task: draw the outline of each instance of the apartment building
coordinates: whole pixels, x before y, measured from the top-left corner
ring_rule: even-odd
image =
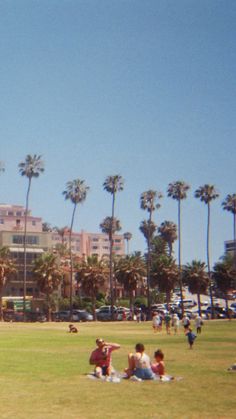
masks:
[[[0,204],[0,247],[5,246],[9,248],[12,258],[16,261],[17,269],[17,273],[8,282],[4,291],[4,295],[19,296],[23,295],[23,277],[24,255],[24,233],[25,211],[24,206],[14,205]],[[40,294],[32,274],[32,266],[35,259],[41,254],[47,251],[53,251],[58,243],[69,244],[69,231],[66,232],[63,238],[55,231],[42,232],[42,218],[33,216],[28,210],[27,221],[26,254],[27,268],[27,295],[32,295],[36,297]],[[74,232],[72,235],[72,250],[75,255],[82,257],[87,257],[92,255],[96,255],[100,258],[105,256],[109,257],[109,239],[105,234],[99,233],[89,233],[82,230],[80,233]],[[114,235],[114,253],[120,256],[124,255],[125,251],[124,240],[122,235]]]

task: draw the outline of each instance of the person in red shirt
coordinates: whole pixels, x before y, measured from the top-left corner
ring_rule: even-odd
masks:
[[[108,376],[110,375],[112,370],[111,359],[111,353],[115,350],[119,349],[121,345],[114,343],[109,343],[104,341],[104,339],[98,338],[96,341],[97,348],[91,353],[89,361],[90,365],[95,365],[95,369],[94,372],[96,377],[100,378],[103,376]]]

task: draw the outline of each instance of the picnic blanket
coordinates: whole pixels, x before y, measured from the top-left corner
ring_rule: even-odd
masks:
[[[101,382],[119,383],[123,380],[127,380],[127,376],[118,372],[113,373],[111,376],[103,376],[100,378],[96,377],[96,375],[92,372],[86,375],[90,379]],[[179,381],[183,379],[183,377],[175,377],[168,375],[164,375],[166,376],[156,376],[154,380],[144,380],[140,379],[135,376],[132,376],[129,380],[129,381],[136,382],[150,381],[162,383],[170,382],[175,381]]]

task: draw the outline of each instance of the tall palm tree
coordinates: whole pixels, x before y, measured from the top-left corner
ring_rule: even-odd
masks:
[[[172,256],[173,244],[174,242],[177,238],[177,227],[175,223],[171,221],[163,221],[158,229],[158,231],[160,235],[168,245],[169,251],[169,256]]]
[[[182,253],[181,232],[181,204],[182,200],[187,198],[187,191],[191,188],[188,184],[183,181],[177,181],[172,183],[171,182],[168,186],[167,191],[167,196],[172,198],[177,201],[178,205],[178,257],[179,277],[179,281],[181,301],[181,305],[182,317],[184,313],[183,296],[182,275]]]
[[[234,249],[234,267],[236,270],[236,194],[231,194],[233,195],[228,194],[224,201],[223,200],[222,205],[223,209],[228,211],[232,213],[233,215],[233,231]]]
[[[151,282],[152,286],[158,286],[160,292],[166,292],[166,300],[168,309],[169,311],[170,297],[172,292],[178,280],[178,269],[175,262],[172,258],[164,254],[154,259],[156,260],[152,263],[151,278]]]
[[[124,290],[128,292],[129,296],[130,304],[130,309],[133,310],[133,300],[134,294],[138,286],[139,285],[143,285],[145,274],[146,276],[146,269],[144,261],[140,255],[128,255],[118,260],[115,272],[116,277],[119,282],[123,284]]]
[[[132,233],[128,232],[125,232],[123,235],[125,241],[126,239],[126,248],[127,246],[126,252],[128,256],[129,254],[129,243],[132,238]]]
[[[111,219],[114,220],[115,210],[115,201],[117,192],[122,191],[124,188],[124,179],[119,175],[114,175],[112,176],[108,176],[103,184],[103,186],[104,190],[105,190],[112,195],[112,206]],[[113,257],[112,259],[113,251],[113,230],[112,228],[110,234],[109,239],[110,245],[109,266],[109,276],[110,290],[111,310],[111,314],[113,320],[114,318],[114,303],[113,282]]]
[[[200,199],[200,201],[205,203],[207,206],[207,241],[206,245],[207,255],[207,262],[209,281],[209,287],[211,303],[211,315],[213,319],[214,317],[213,293],[212,290],[211,270],[210,257],[210,220],[211,222],[210,213],[210,206],[211,202],[219,197],[219,193],[216,190],[214,185],[205,184],[205,185],[199,187],[195,192],[195,197]]]
[[[12,274],[16,272],[15,266],[13,261],[12,260],[11,261],[9,248],[4,246],[0,248],[0,320],[1,322],[3,318],[2,311],[2,303],[3,291],[6,284],[9,278]]]
[[[200,294],[205,294],[209,285],[209,280],[208,276],[206,272],[206,264],[203,262],[195,260],[193,260],[191,264],[187,264],[183,269],[183,280],[186,285],[188,285],[189,290],[191,293],[195,293],[197,294],[199,315],[201,316],[201,307]]]
[[[104,259],[98,260],[97,256],[94,255],[87,258],[87,260],[83,260],[76,268],[77,272],[77,281],[85,295],[91,297],[92,301],[93,317],[96,321],[96,297],[99,292],[105,283],[108,279],[109,275],[108,265]]]
[[[149,190],[142,193],[140,199],[140,205],[141,209],[145,210],[149,213],[148,222],[148,228],[146,240],[147,240],[147,293],[148,311],[150,316],[150,308],[151,304],[150,297],[150,281],[151,259],[151,241],[152,237],[151,233],[152,225],[152,219],[153,213],[155,210],[160,208],[160,203],[158,202],[162,197],[162,193],[154,190]]]
[[[103,233],[108,235],[110,243],[111,243],[111,239],[113,242],[113,235],[117,232],[121,230],[121,226],[120,222],[117,218],[107,217],[106,217],[100,225],[101,230]],[[117,285],[116,278],[114,275],[114,256],[112,251],[112,283],[114,279],[113,288],[113,302],[115,305],[117,298]],[[109,258],[109,269],[110,267],[110,256]]]
[[[31,188],[32,178],[38,178],[40,174],[44,172],[44,164],[41,155],[33,155],[27,155],[24,161],[20,162],[18,166],[20,174],[28,179],[28,186],[26,196],[26,201],[24,221],[24,263],[23,286],[23,302],[24,322],[26,319],[26,287],[27,277],[26,254],[27,230],[28,211],[29,207],[29,197]]]
[[[86,198],[89,187],[85,185],[85,180],[75,179],[75,180],[67,182],[66,186],[66,190],[63,191],[63,194],[66,200],[70,200],[73,204],[73,208],[70,227],[69,236],[69,241],[70,263],[70,316],[72,319],[73,303],[73,265],[72,242],[72,236],[75,214],[78,205],[84,202]]]
[[[51,316],[52,304],[53,302],[51,297],[54,291],[57,291],[60,284],[62,280],[63,274],[57,256],[51,253],[44,253],[34,261],[34,266],[33,271],[35,275],[40,292],[46,295],[47,306],[48,310],[48,321],[51,321]]]

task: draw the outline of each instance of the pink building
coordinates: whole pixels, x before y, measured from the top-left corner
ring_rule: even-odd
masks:
[[[88,233],[83,230],[79,233],[72,233],[72,251],[79,256],[84,257],[95,255],[100,259],[100,258],[109,256],[109,241],[108,236],[102,233]],[[124,240],[122,235],[114,235],[114,243],[113,250],[116,255],[121,256],[125,254],[125,249]],[[63,238],[56,232],[52,232],[52,246],[55,247],[57,243],[61,243],[69,245],[69,232],[65,234]]]
[[[100,258],[105,256],[109,256],[109,241],[108,236],[102,233],[89,233],[82,230],[81,232],[73,232],[72,237],[72,251],[79,256],[84,257],[96,255]],[[40,237],[36,240],[34,244],[44,248],[46,250],[53,249],[58,244],[63,243],[69,245],[69,232],[66,232],[63,238],[55,231],[43,232],[42,229],[42,218],[32,216],[30,211],[28,211],[27,222],[27,234],[37,233],[41,233]],[[0,232],[14,232],[21,237],[24,232],[25,212],[25,207],[17,205],[0,204]],[[114,235],[114,243],[113,250],[116,255],[121,256],[125,254],[125,248],[123,235]],[[42,245],[42,238],[47,241],[47,245]],[[1,245],[10,245],[7,243],[3,243],[2,241]],[[13,240],[10,244],[14,244],[14,240]]]
[[[25,213],[25,208],[22,206],[16,205],[0,204],[0,231],[24,231]],[[42,219],[38,217],[34,217],[31,215],[31,211],[28,211],[27,222],[27,231],[32,232],[42,232]]]

